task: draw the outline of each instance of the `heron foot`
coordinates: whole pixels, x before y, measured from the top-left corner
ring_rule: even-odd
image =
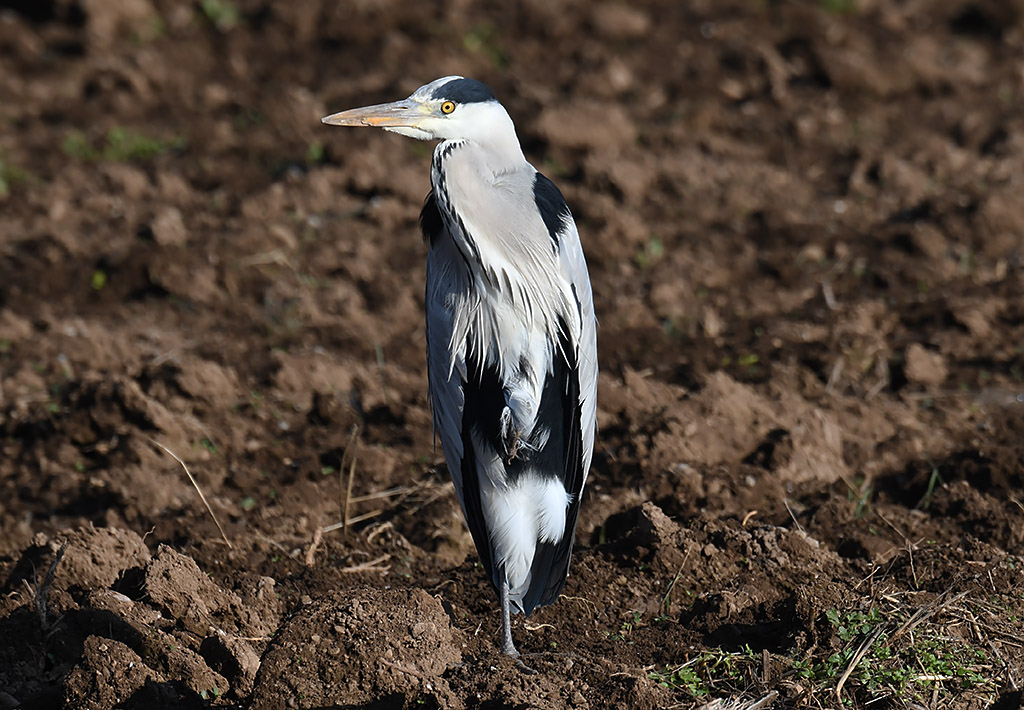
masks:
[[[512,642],[511,637],[506,638],[508,639],[503,639],[502,646],[502,653],[507,656],[514,659],[516,667],[525,675],[537,675],[538,671],[524,663],[521,657],[521,653],[517,650]]]
[[[511,464],[518,454],[521,438],[521,431],[515,426],[513,414],[509,407],[505,407],[501,415],[500,428],[501,426],[501,436],[506,452],[506,464]]]
[[[506,462],[507,464],[511,464],[516,457],[518,452],[520,441],[520,434],[518,430],[514,432],[514,436],[511,447]]]
[[[515,663],[518,669],[525,675],[537,675],[540,673],[535,669],[527,665],[520,659],[516,659]]]

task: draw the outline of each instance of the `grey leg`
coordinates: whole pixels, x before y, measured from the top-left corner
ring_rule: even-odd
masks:
[[[510,620],[511,614],[510,608],[509,591],[507,580],[503,580],[501,585],[500,594],[500,599],[502,619],[502,652],[506,655],[518,659],[520,654],[514,645],[512,637]]]
[[[511,630],[511,614],[509,594],[509,589],[507,580],[503,580],[500,591],[500,598],[502,618],[502,652],[506,655],[516,659],[516,664],[523,673],[530,675],[538,674],[536,670],[524,664],[520,657],[520,653],[515,647],[512,637]]]

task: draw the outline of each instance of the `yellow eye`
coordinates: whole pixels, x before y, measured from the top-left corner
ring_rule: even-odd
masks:
[[[445,101],[441,106],[442,113],[446,114],[451,114],[455,109],[455,104],[451,101]]]

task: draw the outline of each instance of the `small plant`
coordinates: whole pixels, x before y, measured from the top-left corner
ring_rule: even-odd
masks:
[[[758,657],[749,645],[745,645],[740,652],[731,652],[718,649],[707,650],[683,664],[676,666],[666,666],[663,670],[650,672],[648,677],[666,688],[684,692],[694,698],[700,698],[708,696],[717,684],[726,687],[740,686],[743,676],[743,668],[752,667]]]
[[[201,7],[204,14],[211,23],[219,30],[223,32],[227,32],[237,26],[241,21],[241,14],[237,6],[230,0],[202,0]]]
[[[644,249],[636,255],[635,260],[638,266],[645,269],[658,260],[664,255],[664,246],[659,237],[652,235],[648,241]]]
[[[104,270],[96,269],[91,276],[90,283],[92,289],[96,291],[102,290],[106,285],[108,281],[108,276]]]
[[[916,507],[921,510],[927,510],[930,504],[932,496],[937,485],[943,482],[938,468],[934,463],[929,460],[932,469],[928,484],[924,495]]]
[[[751,353],[739,356],[737,359],[737,364],[741,367],[747,370],[753,370],[759,362],[759,357],[756,353]]]
[[[856,0],[819,0],[820,7],[827,12],[835,14],[851,14],[857,12],[858,8]]]
[[[498,43],[499,30],[495,25],[488,23],[476,25],[462,36],[463,45],[466,50],[473,53],[482,53],[487,56],[495,68],[502,69],[508,65],[508,61],[504,51]]]
[[[311,165],[323,162],[324,158],[324,146],[322,142],[315,140],[308,145],[306,155],[306,162]]]
[[[868,511],[870,507],[870,500],[873,493],[873,487],[869,479],[857,477],[854,481],[854,486],[849,486],[848,495],[848,499],[856,504],[854,512],[854,518],[859,519],[863,517]]]
[[[671,690],[681,691],[695,698],[707,697],[709,691],[695,671],[692,668],[685,666],[667,667],[663,670],[650,672],[648,677],[662,686]]]
[[[7,197],[14,186],[28,182],[30,178],[29,173],[5,160],[0,154],[0,199]]]
[[[73,131],[67,134],[61,144],[62,151],[70,157],[86,161],[128,162],[145,161],[170,151],[184,149],[185,140],[179,137],[169,141],[153,138],[124,127],[116,126],[108,130],[103,148],[98,150],[80,131]]]
[[[869,612],[851,611],[841,614],[835,610],[826,611],[826,618],[836,630],[838,636],[844,641],[850,641],[859,636],[867,636],[882,621],[878,607],[872,607]]]
[[[919,625],[913,634],[901,633],[911,615],[901,608],[884,611],[873,605],[867,612],[856,610],[826,612],[826,618],[844,643],[843,649],[816,665],[802,664],[799,672],[823,688],[837,681],[857,661],[849,675],[850,681],[857,683],[874,697],[889,696],[909,702],[922,702],[934,693],[994,687],[987,671],[990,667],[986,651],[974,646],[966,639],[956,639],[946,635],[944,624]]]

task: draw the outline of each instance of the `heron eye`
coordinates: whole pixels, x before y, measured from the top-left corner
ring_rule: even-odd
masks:
[[[445,101],[441,106],[442,113],[447,114],[451,114],[455,110],[455,106],[454,102],[450,101]]]

